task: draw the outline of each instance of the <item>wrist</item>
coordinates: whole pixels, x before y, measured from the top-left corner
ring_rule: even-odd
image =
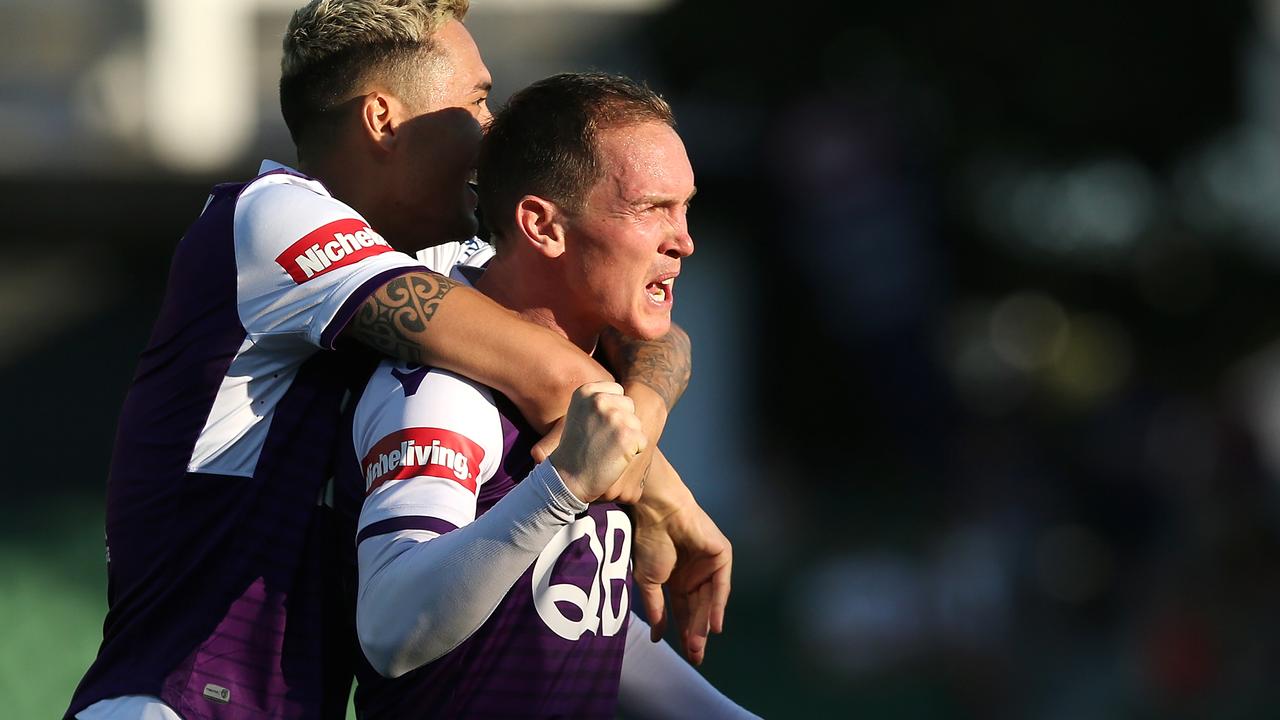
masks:
[[[660,524],[676,513],[696,505],[696,501],[692,493],[661,454],[655,453],[650,473],[646,481],[644,491],[639,501],[634,507],[637,521],[649,524]]]
[[[646,435],[651,443],[656,444],[664,429],[668,417],[669,409],[663,397],[657,390],[641,381],[631,380],[622,383],[625,394],[632,399],[635,407],[635,412],[640,421]]]
[[[552,473],[569,497],[563,497],[571,506],[574,500],[583,507],[590,504],[595,498],[589,494],[578,480],[578,475],[564,467],[567,463],[559,462],[557,456],[554,451],[543,463],[549,467]],[[553,496],[558,494],[553,489]]]

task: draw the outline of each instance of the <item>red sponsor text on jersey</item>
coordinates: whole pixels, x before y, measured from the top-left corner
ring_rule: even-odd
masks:
[[[455,432],[438,428],[417,427],[399,430],[380,440],[365,457],[362,464],[366,480],[367,493],[371,493],[385,482],[413,477],[429,476],[453,480],[474,493],[477,489],[475,473],[484,457],[484,451],[478,444]]]
[[[276,262],[299,284],[339,268],[359,261],[365,258],[392,250],[391,246],[362,220],[347,218],[328,223],[314,230],[293,244],[276,258]]]

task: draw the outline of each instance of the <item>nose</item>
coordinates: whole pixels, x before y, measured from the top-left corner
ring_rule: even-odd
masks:
[[[685,219],[681,218],[678,223],[672,225],[673,232],[663,249],[663,253],[673,258],[680,258],[690,256],[694,251],[694,244]]]

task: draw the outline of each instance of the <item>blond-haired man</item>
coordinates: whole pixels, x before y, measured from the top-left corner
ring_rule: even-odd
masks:
[[[467,186],[487,109],[488,72],[462,22],[466,0],[316,0],[297,12],[285,37],[281,106],[298,150],[298,171],[268,162],[250,182],[219,186],[175,250],[166,297],[121,414],[107,489],[108,609],[101,650],[72,698],[68,718],[270,718],[342,716],[349,686],[340,607],[334,606],[332,549],[342,547],[324,501],[345,393],[345,368],[364,354],[330,350],[363,345],[399,359],[458,370],[502,390],[540,430],[564,412],[573,387],[609,376],[563,337],[521,320],[481,295],[429,272],[404,251],[430,248],[437,271],[474,257],[474,195]],[[727,590],[727,546],[700,516],[682,508],[654,533],[656,554],[670,556],[672,534],[683,547],[701,548],[708,579]],[[688,355],[658,348],[669,371],[636,377],[626,385],[651,436],[683,387]],[[644,459],[610,486],[610,497],[635,500],[644,470]],[[626,415],[594,410],[606,424],[627,424]],[[584,464],[584,474],[609,474],[613,464]],[[657,580],[670,568],[665,560],[654,564]],[[571,447],[589,440],[579,435],[564,438]]]

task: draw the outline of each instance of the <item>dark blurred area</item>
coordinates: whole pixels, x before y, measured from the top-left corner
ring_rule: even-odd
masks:
[[[682,276],[675,318],[694,336],[696,374],[667,431],[668,454],[736,545],[735,588],[724,636],[713,639],[704,672],[725,692],[764,717],[1016,718],[1280,718],[1280,318],[1280,118],[1280,3],[1026,3],[781,5],[756,1],[476,3],[469,24],[494,74],[498,98],[550,72],[599,68],[641,77],[672,100],[700,187],[691,219],[698,248]],[[181,155],[147,129],[166,117],[151,95],[145,35],[166,0],[112,3],[20,1],[0,52],[0,124],[14,145],[0,152],[0,194],[17,231],[6,235],[0,287],[0,376],[9,410],[3,439],[9,501],[0,513],[0,636],[15,638],[0,655],[0,689],[35,717],[60,711],[94,650],[104,605],[100,507],[116,413],[160,300],[170,251],[214,182],[251,176],[261,156],[293,161],[272,97],[279,33],[292,2],[260,1],[250,38],[257,117],[223,155]],[[61,665],[43,687],[23,679],[33,666]],[[80,27],[123,27],[113,44]]]

